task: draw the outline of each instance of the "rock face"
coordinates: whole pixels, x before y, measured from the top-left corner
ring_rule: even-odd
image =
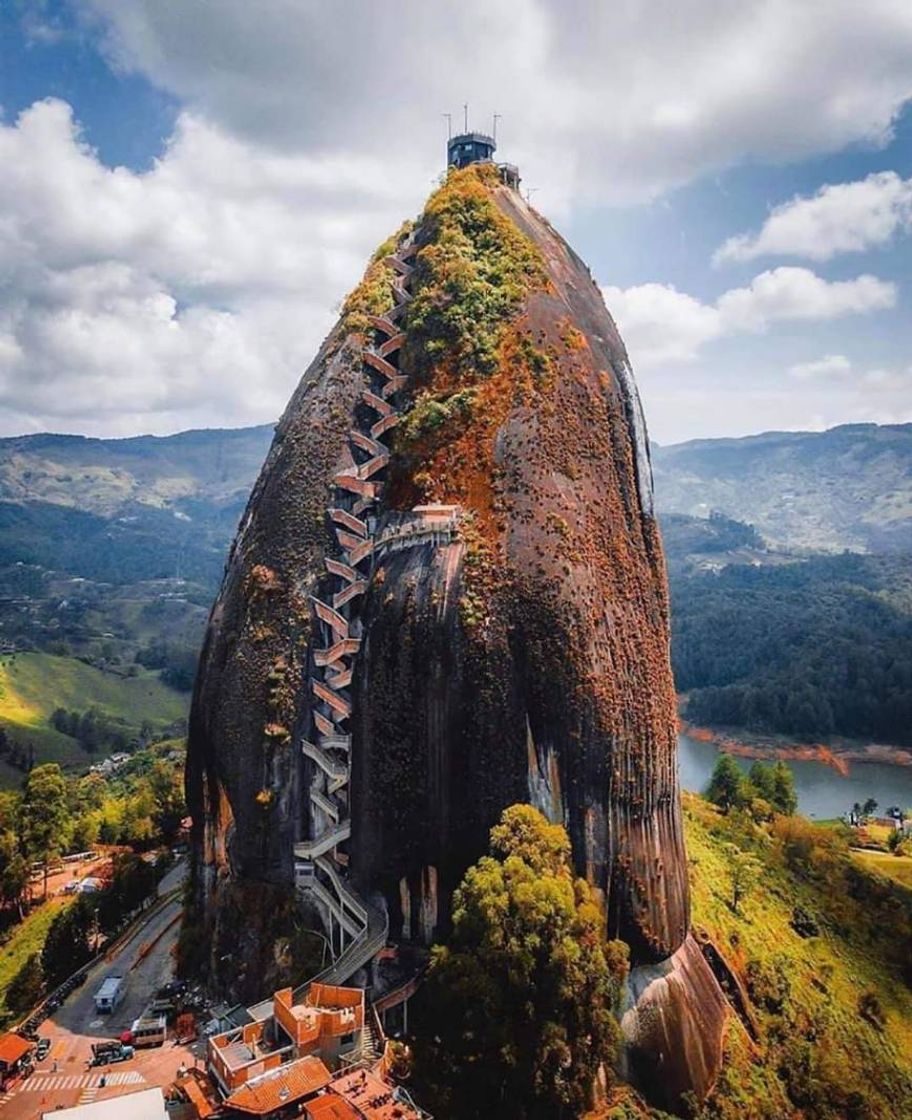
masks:
[[[568,829],[578,870],[603,892],[608,932],[632,948],[631,1007],[625,1019],[642,1081],[660,1077],[668,1100],[689,1087],[704,1092],[718,1068],[725,1005],[702,955],[689,940],[689,902],[675,759],[675,701],[668,655],[668,607],[662,551],[654,516],[648,447],[640,405],[623,342],[586,267],[550,226],[485,165],[452,172],[411,233],[387,246],[410,264],[408,286],[378,257],[301,383],[283,417],[232,550],[203,653],[191,720],[188,789],[194,821],[197,917],[212,938],[211,974],[236,930],[224,927],[225,899],[265,885],[283,906],[294,887],[295,859],[328,868],[385,917],[392,940],[427,942],[447,934],[450,896],[466,867],[486,849],[488,831],[507,804],[529,800]],[[377,544],[347,583],[364,583],[339,609],[342,620],[316,622],[310,597],[331,601],[326,559],[360,555],[339,531],[339,473],[362,472],[384,484],[375,502],[352,490],[346,508]],[[399,416],[379,469],[351,443],[378,415],[364,415],[365,348],[379,355],[395,314],[404,334],[388,344],[390,398]],[[335,710],[314,686],[321,649],[345,635],[357,638],[357,656],[335,661]],[[263,987],[279,954],[270,929],[241,962]],[[336,781],[325,751],[345,731],[351,776]],[[342,836],[331,850],[321,851],[320,836]]]

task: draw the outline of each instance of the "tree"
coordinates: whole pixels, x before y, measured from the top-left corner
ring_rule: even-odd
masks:
[[[864,803],[862,810],[862,815],[865,817],[872,817],[878,806],[877,800],[870,796]]]
[[[776,762],[772,770],[772,795],[769,799],[775,808],[784,815],[790,816],[796,813],[798,806],[798,800],[795,785],[793,771],[781,760]]]
[[[721,752],[717,760],[711,777],[706,796],[726,812],[733,807],[739,807],[745,803],[744,779],[742,772],[732,756]]]
[[[762,761],[758,760],[751,765],[748,775],[749,782],[754,788],[758,797],[771,804],[775,804],[775,783],[772,766]]]
[[[98,899],[98,921],[104,934],[112,934],[119,928],[126,916],[139,908],[156,891],[157,879],[155,867],[132,852],[125,852],[114,855],[112,880],[108,889]]]
[[[182,768],[168,764],[161,760],[156,760],[150,772],[148,781],[154,797],[155,805],[153,820],[158,831],[167,843],[171,843],[179,831],[182,819],[186,814]]]
[[[740,903],[758,881],[762,870],[762,863],[750,853],[745,851],[735,844],[729,843],[723,847],[728,858],[731,878],[731,908],[736,913],[740,913]]]
[[[20,1013],[29,1011],[39,1003],[44,990],[44,976],[39,953],[34,953],[29,956],[9,983],[5,995],[5,1002],[10,1011]]]
[[[19,813],[19,831],[20,843],[27,857],[44,862],[44,896],[47,897],[47,882],[50,860],[65,850],[65,838],[70,819],[67,801],[66,783],[59,765],[51,763],[35,767],[30,771],[26,781]]]
[[[76,971],[92,957],[91,937],[96,925],[95,907],[87,896],[80,896],[74,903],[58,913],[50,925],[41,956],[41,962],[44,974],[50,984],[55,985]]]
[[[29,880],[29,868],[26,860],[21,853],[16,835],[9,829],[0,834],[0,896],[4,905],[16,907],[20,920],[24,917],[23,906],[28,892]]]
[[[626,967],[626,947],[605,941],[601,915],[587,883],[573,878],[567,834],[527,804],[508,808],[491,834],[491,853],[468,870],[453,899],[453,933],[449,946],[434,948],[430,974],[417,1011],[416,1074],[442,1116],[486,1117],[508,1105],[511,1116],[535,1119],[577,1117],[591,1105],[591,1091],[599,1067],[609,1070],[616,1054],[618,1030],[613,1011]]]

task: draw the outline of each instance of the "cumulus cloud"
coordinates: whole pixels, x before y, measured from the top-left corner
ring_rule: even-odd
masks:
[[[670,286],[657,283],[648,283],[627,288],[604,286],[602,292],[606,303],[619,325],[628,348],[637,365],[645,367],[694,359],[702,346],[723,334],[719,312],[716,308]]]
[[[866,274],[849,281],[828,281],[803,268],[784,267],[758,274],[747,287],[728,290],[710,305],[667,285],[653,283],[625,288],[603,286],[604,299],[616,318],[634,362],[641,369],[655,368],[669,363],[694,360],[703,345],[715,339],[744,332],[762,332],[777,322],[827,320],[851,313],[862,313],[891,308],[896,303],[895,285]]]
[[[783,0],[750,7],[698,0],[686,5],[593,5],[587,0],[466,0],[428,4],[420,0],[350,0],[341,19],[337,5],[288,1],[72,0],[114,67],[142,74],[180,105],[175,133],[149,172],[106,167],[83,142],[66,104],[42,102],[0,129],[0,377],[7,431],[53,427],[107,434],[268,420],[277,415],[373,246],[417,210],[443,163],[443,112],[472,97],[471,123],[484,128],[493,109],[501,114],[502,155],[518,163],[542,208],[554,216],[576,203],[641,202],[701,175],[749,160],[788,160],[840,149],[850,142],[884,143],[912,86],[912,14],[905,0],[815,0],[798,7]],[[803,270],[775,270],[710,305],[659,283],[625,290],[614,302],[638,359],[686,361],[713,339],[789,318],[819,319],[889,304],[893,291],[871,276],[832,285]]]
[[[896,285],[868,274],[846,281],[827,281],[808,269],[795,267],[780,267],[763,273],[753,279],[748,287],[729,290],[718,299],[716,305],[725,334],[740,331],[761,331],[777,321],[802,320],[824,321],[852,313],[861,313],[892,308],[896,301]]]
[[[586,0],[447,0],[431,5],[422,0],[349,0],[341,19],[337,5],[281,0],[259,3],[252,18],[249,0],[189,4],[179,0],[80,0],[104,31],[108,52],[118,65],[141,73],[226,130],[291,149],[355,149],[384,154],[393,175],[397,156],[407,149],[439,150],[442,110],[458,111],[469,96],[475,124],[486,124],[493,109],[503,114],[504,155],[517,161],[553,211],[559,198],[641,200],[694,177],[747,159],[780,161],[838,149],[853,141],[881,143],[890,135],[893,118],[912,90],[912,14],[906,0],[813,0],[800,6],[781,0],[754,6],[697,0],[686,3],[599,5]]]
[[[147,174],[105,167],[82,141],[68,104],[50,99],[32,106],[14,125],[0,126],[0,379],[7,432],[50,427],[109,433],[266,421],[278,416],[297,378],[331,322],[333,308],[359,274],[368,253],[403,217],[403,196],[372,159],[290,156],[250,144],[185,114],[164,155]]]
[[[821,377],[827,378],[842,375],[850,372],[852,368],[851,362],[846,356],[839,354],[825,356],[819,359],[792,365],[788,371],[791,376],[801,380],[811,379]]]
[[[886,244],[899,232],[912,229],[912,178],[905,180],[892,171],[869,175],[865,180],[835,185],[823,185],[813,197],[797,197],[773,210],[758,233],[738,235],[727,240],[714,255],[714,263],[750,260],[767,255],[804,257],[815,260],[827,260],[840,253],[861,251]]]

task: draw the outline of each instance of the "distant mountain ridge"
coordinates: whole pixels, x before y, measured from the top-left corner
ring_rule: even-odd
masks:
[[[770,432],[746,437],[696,440],[674,445],[651,447],[659,513],[706,517],[714,510],[752,525],[772,546],[810,551],[912,551],[912,425],[853,424],[818,432]],[[272,424],[246,428],[189,430],[174,435],[103,439],[45,433],[0,439],[0,503],[43,503],[75,509],[107,519],[135,514],[137,507],[150,507],[208,521],[218,511],[220,524],[245,502],[273,437]]]
[[[665,447],[653,445],[652,456],[659,512],[705,517],[714,510],[753,525],[771,546],[811,551],[912,551],[912,424],[889,425],[853,424],[836,427],[823,432],[770,432],[748,437],[699,440]]]
[[[132,503],[162,508],[179,506],[184,499],[204,499],[220,503],[249,492],[272,440],[272,424],[246,428],[190,430],[164,437],[146,435],[121,439],[105,439],[45,433],[0,439],[0,501],[41,502],[74,507],[103,516],[116,516]]]

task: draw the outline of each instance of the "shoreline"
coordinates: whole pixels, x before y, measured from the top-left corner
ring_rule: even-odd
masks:
[[[768,760],[784,759],[817,762],[831,767],[844,777],[848,777],[852,763],[881,763],[912,767],[912,749],[877,743],[860,743],[856,741],[837,739],[830,743],[798,743],[778,736],[764,735],[733,728],[710,728],[696,725],[679,716],[678,726],[679,732],[699,742],[713,743],[726,753],[746,758]]]

